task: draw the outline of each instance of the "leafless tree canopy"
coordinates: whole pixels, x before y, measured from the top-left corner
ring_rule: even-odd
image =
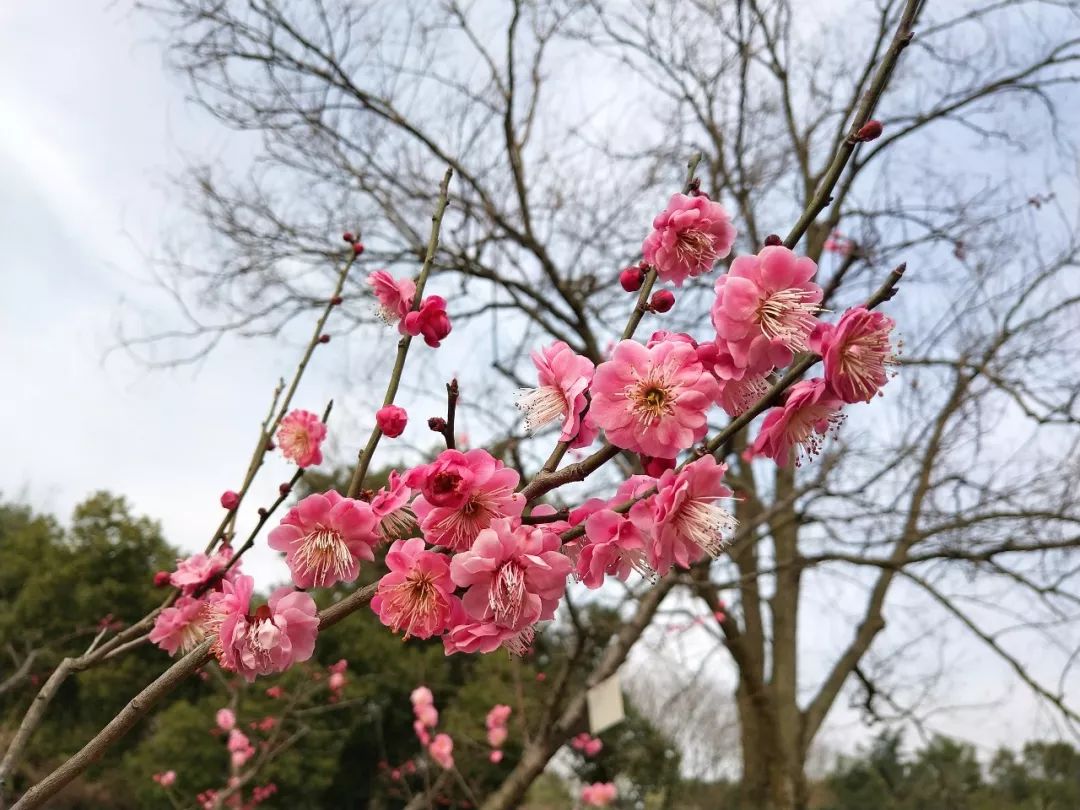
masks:
[[[213,239],[165,258],[160,273],[182,306],[177,357],[199,356],[229,331],[270,335],[313,306],[333,269],[334,234],[360,224],[371,256],[388,265],[414,265],[424,249],[434,189],[447,164],[457,173],[457,194],[445,222],[436,275],[457,322],[498,329],[495,390],[512,387],[535,343],[559,338],[599,361],[629,305],[615,280],[622,265],[636,260],[650,218],[680,184],[687,156],[700,151],[702,187],[727,205],[740,229],[737,252],[756,251],[768,233],[788,231],[820,185],[905,8],[899,0],[834,4],[775,0],[346,2],[342,0],[158,0],[154,11],[167,27],[172,58],[201,106],[257,143],[251,167],[193,166],[188,197]],[[679,582],[728,617],[714,630],[735,669],[745,788],[760,807],[805,805],[807,751],[845,686],[873,717],[919,719],[906,646],[946,620],[973,637],[1071,725],[1080,728],[1080,706],[1064,697],[1078,643],[1076,553],[1080,538],[1079,284],[1077,271],[1074,95],[1080,68],[1080,18],[1069,0],[927,0],[916,8],[915,36],[878,108],[885,135],[858,148],[799,248],[818,262],[830,310],[856,302],[898,261],[910,266],[904,295],[890,305],[906,340],[899,374],[879,407],[854,415],[822,457],[802,468],[779,472],[730,459],[744,534],[724,560]],[[704,279],[680,293],[679,315],[645,327],[705,332],[711,289]],[[1025,659],[1015,627],[1044,638],[1044,660]],[[369,306],[355,281],[350,319],[366,330]],[[832,644],[813,637],[818,622],[842,629]],[[825,250],[834,231],[846,249]]]

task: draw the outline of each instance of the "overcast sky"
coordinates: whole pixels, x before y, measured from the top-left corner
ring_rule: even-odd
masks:
[[[0,1],[0,272],[4,283],[0,324],[0,416],[7,427],[5,462],[0,468],[0,493],[62,516],[95,489],[127,495],[136,510],[160,520],[169,541],[191,551],[203,546],[222,513],[216,502],[221,491],[239,483],[277,376],[291,372],[297,347],[228,339],[200,366],[150,371],[119,351],[106,355],[116,341],[117,325],[131,315],[164,312],[168,303],[149,279],[143,258],[177,213],[178,204],[167,177],[182,170],[185,154],[244,157],[244,143],[185,103],[182,83],[166,71],[154,28],[122,6],[95,0],[56,0],[46,3]],[[986,746],[1017,742],[1048,730],[1047,717],[997,664],[962,649],[951,651],[964,664],[953,677],[956,701],[981,708],[944,716],[938,726]],[[336,380],[320,368],[347,366],[345,341],[324,347],[295,404],[318,411],[335,392]],[[250,509],[271,499],[291,470],[275,458],[254,489]],[[244,564],[265,585],[285,571],[272,554],[256,551]],[[827,741],[845,749],[853,738],[853,713],[838,706]]]

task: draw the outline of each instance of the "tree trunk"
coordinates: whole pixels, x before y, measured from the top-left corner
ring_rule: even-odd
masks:
[[[736,693],[736,702],[739,718],[742,759],[741,799],[740,807],[744,810],[806,810],[809,798],[803,759],[798,755],[794,758],[784,756],[785,746],[781,745],[779,724],[775,721],[773,713],[751,700],[748,689],[741,683]],[[791,745],[786,750],[798,750],[797,746]]]

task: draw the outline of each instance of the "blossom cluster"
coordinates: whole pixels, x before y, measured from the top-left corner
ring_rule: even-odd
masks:
[[[253,580],[241,573],[228,547],[183,561],[166,577],[180,595],[160,616],[151,638],[170,653],[188,649],[211,634],[218,663],[248,678],[279,671],[312,655],[319,620],[309,590],[356,582],[362,565],[382,557],[385,569],[370,605],[384,626],[408,639],[440,638],[446,654],[530,650],[538,624],[552,619],[571,576],[590,590],[636,573],[650,580],[720,553],[736,528],[724,463],[700,445],[720,412],[736,418],[757,404],[796,357],[812,352],[822,361],[822,375],[789,386],[766,413],[744,457],[767,457],[780,465],[813,457],[847,404],[871,401],[887,382],[893,358],[891,318],[861,306],[847,310],[833,324],[818,320],[824,292],[815,280],[817,266],[771,237],[758,253],[736,256],[715,282],[707,336],[656,331],[646,340],[622,339],[597,363],[560,340],[531,353],[537,384],[517,394],[528,432],[550,431],[565,449],[589,447],[600,438],[640,462],[640,469],[606,498],[594,498],[563,511],[527,500],[520,474],[484,449],[447,449],[425,463],[391,473],[385,487],[352,499],[332,491],[308,495],[293,506],[268,536],[269,547],[283,554],[293,582],[253,609]],[[737,234],[724,208],[701,193],[673,195],[642,244],[642,262],[619,275],[625,290],[640,290],[647,275],[678,288],[704,275],[730,254]],[[443,297],[418,295],[417,283],[380,269],[367,277],[383,319],[436,348],[452,331]],[[292,411],[278,426],[276,438],[284,456],[300,467],[321,463],[326,427],[311,411]],[[437,761],[451,761],[452,741],[429,735],[438,719],[432,703],[415,701],[418,735]],[[380,435],[395,439],[407,429],[408,413],[389,399],[375,417]],[[673,292],[655,292],[646,309],[663,314],[676,303]],[[236,510],[241,496],[227,491],[222,506]],[[488,728],[495,739],[505,731],[505,722]]]

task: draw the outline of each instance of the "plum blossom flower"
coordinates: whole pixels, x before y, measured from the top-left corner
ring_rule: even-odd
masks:
[[[232,548],[226,545],[221,547],[218,551],[211,555],[200,552],[184,560],[178,560],[177,569],[170,575],[170,583],[181,590],[182,595],[188,596],[192,594],[219,574],[228,564],[232,556]],[[238,565],[234,565],[229,571],[228,577],[234,577],[239,574]]]
[[[732,497],[732,491],[721,482],[728,467],[707,454],[678,472],[673,470],[666,471],[657,482],[657,494],[637,508],[648,508],[651,512],[647,522],[651,527],[652,547],[650,551],[650,560],[662,574],[669,569],[672,561],[685,567],[700,550],[714,556],[718,555],[725,541],[724,534],[732,532],[737,524],[731,513],[716,503],[718,499]]]
[[[582,803],[587,806],[594,807],[605,807],[610,805],[618,795],[616,786],[612,783],[593,783],[582,788],[581,797]]]
[[[653,230],[643,242],[642,248],[644,260],[654,266],[660,279],[681,287],[687,278],[695,277],[710,271],[717,260],[728,256],[737,233],[723,207],[704,196],[692,197],[675,193],[671,198],[666,209],[654,218]]]
[[[582,732],[574,737],[571,741],[572,747],[588,757],[595,757],[603,748],[603,742],[598,738],[592,737],[588,732]]]
[[[407,413],[405,409],[395,405],[391,404],[382,407],[376,413],[376,421],[381,432],[389,438],[397,438],[403,433],[407,423]]]
[[[508,736],[507,722],[511,713],[511,707],[503,704],[497,704],[486,714],[485,723],[487,731],[487,739],[490,746],[496,749],[501,748]]]
[[[234,712],[228,708],[223,708],[218,710],[215,716],[215,721],[218,728],[223,731],[227,732],[232,730],[236,724],[236,717]]]
[[[817,323],[816,316],[822,296],[822,288],[810,281],[817,269],[812,259],[797,256],[785,246],[768,246],[755,255],[744,255],[735,259],[728,272],[717,279],[715,300],[711,310],[712,322],[719,338],[726,342],[738,365],[757,373],[768,373],[772,368],[789,365],[794,353],[807,349],[807,339]]]
[[[158,615],[149,636],[149,640],[171,655],[175,655],[178,650],[184,654],[202,642],[205,637],[202,621],[204,605],[202,601],[189,596],[180,596],[173,605],[162,610]]]
[[[599,588],[603,584],[605,576],[609,574],[625,581],[631,570],[635,570],[648,580],[655,579],[655,572],[647,561],[646,550],[646,540],[635,524],[625,516],[605,508],[590,515],[585,521],[586,543],[582,546],[576,565],[576,573],[581,582],[591,589]]]
[[[161,786],[167,788],[173,785],[176,780],[176,773],[173,769],[167,771],[153,774],[152,779]]]
[[[533,637],[531,628],[520,631],[498,625],[493,621],[476,621],[466,614],[459,601],[455,601],[452,609],[449,629],[442,637],[445,654],[449,656],[459,652],[464,654],[489,653],[503,645],[512,652],[521,655],[525,653],[532,642]]]
[[[234,728],[229,733],[227,744],[227,748],[230,753],[230,757],[233,768],[241,768],[255,753],[255,749],[250,743],[249,739],[243,732],[238,729]]]
[[[503,760],[504,754],[502,750],[492,750],[489,754],[489,761],[493,764],[498,764]]]
[[[470,550],[455,555],[451,562],[451,577],[456,585],[467,589],[461,601],[466,614],[476,621],[493,622],[499,626],[518,631],[526,630],[539,621],[551,619],[566,587],[566,578],[572,568],[569,559],[559,552],[560,538],[538,527],[513,526],[508,519],[499,519],[478,534]]]
[[[308,660],[313,653],[319,621],[314,601],[309,594],[284,587],[274,591],[266,605],[261,606],[252,614],[248,614],[254,582],[251,576],[240,576],[234,582],[225,582],[221,593],[213,593],[208,600],[205,623],[207,631],[216,635],[212,650],[223,668],[240,673],[249,683],[258,675],[284,671],[294,663]]]
[[[433,295],[424,299],[419,309],[408,312],[401,323],[400,328],[406,333],[414,337],[423,335],[426,344],[436,349],[451,331],[452,327],[446,311],[446,302],[441,296]]]
[[[888,381],[888,367],[896,362],[890,339],[896,321],[885,315],[860,306],[846,310],[836,324],[819,323],[810,339],[811,348],[822,356],[825,368],[825,378],[832,389],[846,403],[869,402]]]
[[[379,270],[369,274],[367,280],[380,304],[378,311],[379,317],[388,324],[397,324],[404,318],[411,308],[416,292],[415,284],[412,279],[407,279],[396,280],[387,270]]]
[[[277,442],[285,458],[303,468],[320,465],[323,459],[320,445],[327,435],[326,426],[314,412],[296,409],[282,419],[276,435]]]
[[[598,426],[605,430],[608,440],[616,446],[648,455],[671,458],[703,437],[707,431],[706,415],[719,390],[716,381],[700,364],[693,346],[679,341],[665,341],[648,348],[632,340],[625,340],[616,345],[611,359],[598,367],[593,378],[590,414]]]
[[[506,467],[484,450],[476,449],[465,453],[455,450],[444,451],[433,463],[411,469],[406,475],[406,483],[422,492],[412,505],[426,539],[430,544],[444,546],[456,551],[468,549],[479,533],[500,518],[519,519],[525,504],[524,496],[515,492],[520,477],[515,470]]]
[[[333,491],[322,494],[312,494],[295,505],[268,536],[268,547],[286,553],[286,562],[292,574],[294,584],[299,588],[327,587],[341,581],[352,582],[358,576],[360,559],[370,561],[374,559],[373,546],[379,542],[376,517],[368,503],[344,497]]]
[[[588,403],[586,393],[595,368],[591,360],[575,353],[564,341],[556,341],[552,345],[533,352],[531,357],[538,374],[538,387],[524,390],[520,393],[517,405],[525,414],[525,429],[532,432],[555,421],[561,421],[560,442],[569,442],[580,433],[582,415]]]
[[[437,764],[445,770],[451,770],[454,766],[454,762],[452,754],[453,748],[453,741],[449,734],[443,733],[439,733],[433,739],[428,748],[428,753]]]
[[[750,457],[766,456],[772,458],[779,466],[786,466],[790,452],[794,447],[798,452],[797,465],[803,456],[812,457],[820,451],[823,438],[831,428],[837,427],[842,420],[841,409],[844,402],[828,385],[824,378],[814,378],[791,386],[784,404],[770,409],[765,416],[758,434],[746,454]]]
[[[405,639],[412,637],[425,639],[442,632],[446,627],[450,617],[454,586],[450,578],[449,563],[444,555],[425,550],[425,542],[419,538],[394,541],[384,559],[390,571],[379,580],[378,590],[370,605],[382,623],[395,632],[403,630]]]
[[[378,531],[383,540],[390,540],[404,536],[416,527],[416,517],[409,504],[412,494],[412,490],[397,471],[390,471],[387,486],[377,492],[370,502],[371,509],[378,521]]]
[[[410,699],[418,723],[425,727],[434,728],[438,723],[438,712],[434,705],[434,699],[431,690],[425,686],[419,686],[410,693]]]

